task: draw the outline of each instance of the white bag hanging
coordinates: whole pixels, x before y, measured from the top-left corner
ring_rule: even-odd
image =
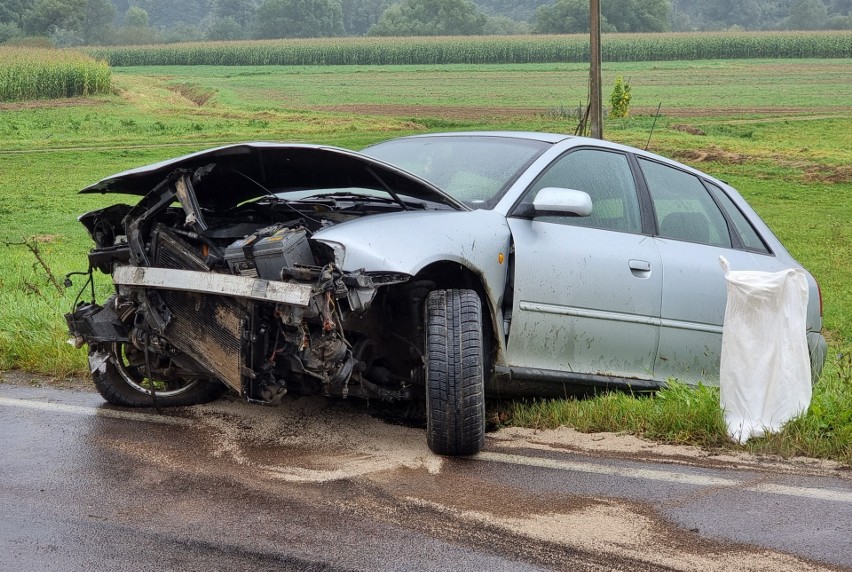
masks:
[[[808,300],[808,283],[803,269],[790,269],[779,272],[731,271],[727,260],[720,256],[720,263],[724,271],[727,285],[727,304],[724,319],[720,371],[720,403],[723,410],[729,436],[742,444],[750,438],[779,430],[785,422],[806,411],[809,406],[812,394],[810,364],[806,333],[806,320]]]

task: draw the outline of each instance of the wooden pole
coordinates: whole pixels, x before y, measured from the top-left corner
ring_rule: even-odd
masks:
[[[603,121],[601,75],[601,43],[600,20],[600,0],[590,0],[590,87],[589,91],[590,101],[591,136],[594,138],[603,139]]]

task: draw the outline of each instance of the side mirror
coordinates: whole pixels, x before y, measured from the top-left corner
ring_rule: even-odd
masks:
[[[590,194],[579,190],[551,187],[547,187],[538,191],[532,203],[535,216],[560,215],[588,216],[592,214],[593,206]]]

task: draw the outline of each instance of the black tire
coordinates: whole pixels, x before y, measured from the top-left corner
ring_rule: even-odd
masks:
[[[426,302],[426,401],[428,446],[435,454],[451,456],[477,454],[484,446],[485,426],[484,379],[485,371],[481,303],[477,293],[471,290],[439,290],[429,293]]]
[[[90,355],[97,355],[102,349],[109,357],[93,371],[92,375],[95,386],[102,397],[111,404],[128,407],[154,407],[154,401],[147,383],[143,358],[140,351],[125,344],[116,343],[100,347],[94,346],[90,347]],[[161,407],[187,406],[210,402],[220,397],[227,391],[227,387],[218,381],[195,378],[175,378],[167,380],[158,380],[155,389],[156,406]]]

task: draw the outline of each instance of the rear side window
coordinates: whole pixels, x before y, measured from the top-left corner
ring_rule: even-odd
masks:
[[[592,215],[585,217],[540,217],[536,220],[572,225],[635,233],[641,232],[639,206],[634,178],[626,156],[620,153],[594,149],[579,149],[557,159],[534,183],[522,202],[531,204],[538,191],[547,187],[565,188],[583,191],[590,195],[593,205]]]
[[[645,159],[638,158],[651,195],[660,237],[730,248],[732,244],[726,220],[719,208],[698,177],[675,168]]]
[[[715,184],[705,181],[705,182],[713,195],[725,211],[735,228],[746,250],[760,253],[769,254],[770,252],[768,248],[751,224],[724,191]]]

